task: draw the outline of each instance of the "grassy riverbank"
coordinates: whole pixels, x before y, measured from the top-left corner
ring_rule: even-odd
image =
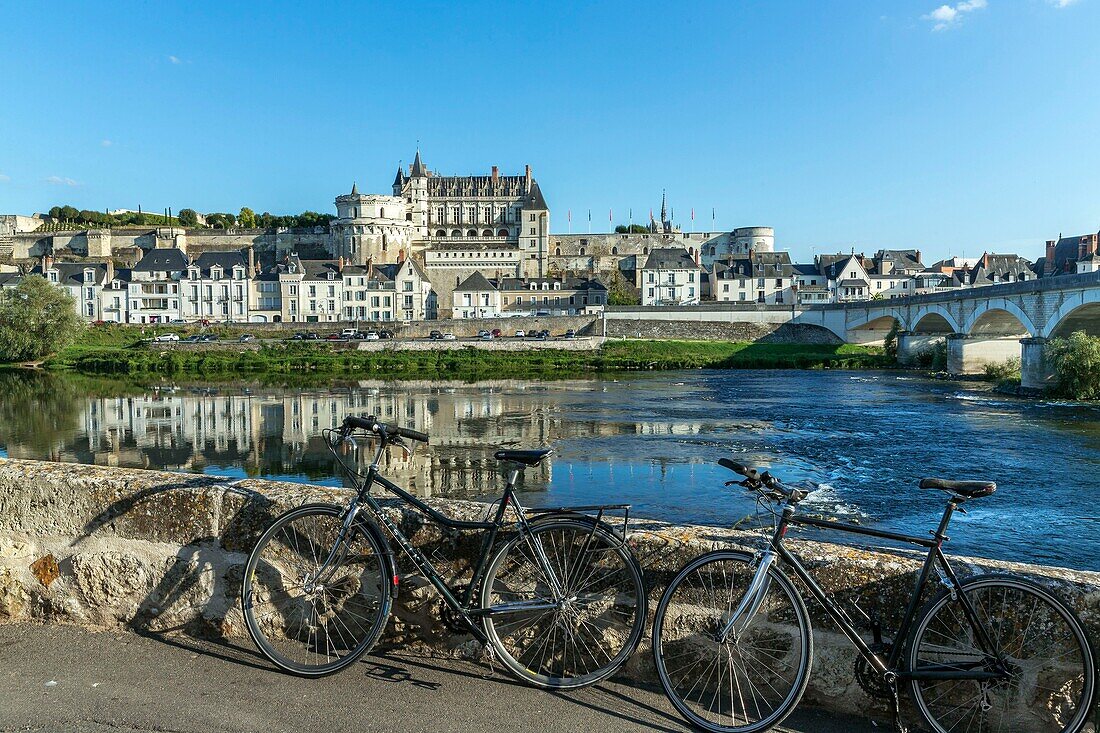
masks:
[[[891,366],[881,349],[847,345],[731,343],[724,342],[627,340],[609,342],[595,351],[568,351],[550,348],[525,351],[490,351],[473,347],[454,350],[366,351],[335,349],[326,344],[287,342],[264,344],[257,350],[163,348],[141,342],[140,335],[124,329],[90,329],[78,343],[72,344],[45,364],[49,368],[93,375],[190,375],[209,377],[322,375],[381,378],[408,378],[549,377],[632,370],[775,368],[806,369],[829,368],[871,369]]]

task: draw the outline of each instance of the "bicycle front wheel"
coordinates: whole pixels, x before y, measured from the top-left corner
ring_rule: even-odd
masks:
[[[914,629],[907,655],[911,673],[953,673],[954,679],[913,678],[910,690],[918,710],[935,733],[977,730],[999,733],[1076,733],[1085,727],[1093,699],[1096,675],[1094,657],[1081,623],[1070,609],[1041,586],[1013,576],[979,576],[961,584],[983,634],[976,632],[958,595],[945,592],[930,602]],[[965,679],[967,674],[986,675],[985,679]]]
[[[384,628],[391,604],[392,579],[378,533],[363,523],[352,527],[342,543],[338,543],[345,510],[336,506],[316,504],[299,507],[279,516],[260,538],[247,561],[242,588],[242,609],[249,633],[261,652],[281,669],[301,676],[316,677],[336,672],[357,660],[373,646]]]
[[[686,719],[701,729],[718,733],[755,733],[771,729],[787,717],[799,701],[807,685],[813,650],[811,627],[807,609],[791,581],[773,565],[765,582],[738,619],[733,617],[748,592],[756,572],[750,554],[731,550],[713,552],[694,559],[677,574],[662,596],[653,623],[653,650],[658,675],[669,700]]]
[[[624,541],[604,526],[581,519],[552,519],[539,522],[501,547],[489,566],[480,595],[486,634],[501,662],[517,677],[542,688],[569,689],[593,684],[610,676],[626,662],[639,643],[646,619],[647,597],[639,565]]]

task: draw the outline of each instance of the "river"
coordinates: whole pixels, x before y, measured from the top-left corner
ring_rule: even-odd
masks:
[[[534,506],[628,502],[635,516],[728,527],[754,512],[754,504],[739,487],[722,486],[733,475],[714,464],[724,455],[765,467],[781,477],[816,489],[803,506],[807,512],[920,535],[933,528],[943,507],[943,494],[916,488],[920,476],[991,479],[1000,486],[993,496],[970,503],[952,524],[949,552],[1100,571],[1100,407],[1073,403],[1023,401],[990,393],[985,385],[931,380],[892,372],[796,371],[689,371],[563,381],[500,381],[475,383],[357,382],[318,388],[162,385],[138,387],[53,375],[0,374],[0,455],[343,485],[319,434],[351,412],[372,414],[431,433],[432,444],[408,457],[395,450],[385,459],[385,473],[419,494],[492,500],[502,483],[492,452],[502,442],[555,448],[551,460],[524,475],[521,500]]]

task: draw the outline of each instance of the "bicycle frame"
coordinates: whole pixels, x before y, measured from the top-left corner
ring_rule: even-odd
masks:
[[[353,528],[363,509],[397,542],[399,548],[438,591],[446,604],[461,616],[476,639],[483,644],[488,644],[488,638],[476,620],[482,616],[535,611],[558,607],[562,589],[538,537],[532,543],[535,557],[551,584],[556,603],[515,602],[487,609],[470,608],[474,590],[483,579],[487,564],[504,522],[504,514],[509,506],[513,507],[521,536],[529,531],[530,525],[523,507],[515,495],[514,489],[520,470],[517,466],[511,469],[502,498],[491,521],[467,521],[453,519],[437,511],[414,495],[380,475],[379,464],[387,443],[379,440],[379,446],[363,480],[356,488],[356,495],[347,506],[342,527],[333,548],[313,579],[315,583],[336,562],[348,532]],[[459,595],[446,583],[430,560],[419,550],[386,514],[383,507],[369,492],[376,483],[437,524],[455,530],[484,532],[482,545],[469,586]],[[394,574],[394,588],[399,583]]]
[[[743,616],[747,618],[742,628],[748,624],[764,599],[770,585],[766,577],[768,570],[777,560],[787,564],[868,663],[882,675],[895,675],[895,679],[1001,679],[1004,673],[983,670],[966,671],[931,668],[916,670],[899,670],[899,664],[904,645],[919,608],[921,596],[934,570],[938,573],[940,582],[958,599],[984,653],[996,656],[989,631],[981,622],[942,550],[942,543],[948,540],[946,530],[959,502],[952,497],[948,503],[939,525],[930,539],[795,515],[795,506],[788,502],[783,503],[780,519],[768,548],[762,554],[752,583],[722,632],[723,637],[733,632]],[[811,574],[785,545],[784,540],[790,525],[805,526],[901,542],[927,548],[928,552],[919,574],[909,603],[889,654],[885,659],[873,651],[860,635],[849,615],[817,582]]]

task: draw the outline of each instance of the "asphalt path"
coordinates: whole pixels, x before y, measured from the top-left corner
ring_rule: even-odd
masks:
[[[180,635],[145,636],[127,632],[95,632],[75,627],[15,624],[0,626],[0,730],[81,733],[182,733],[295,731],[299,733],[369,731],[460,731],[464,733],[564,731],[662,731],[680,733],[689,730],[659,691],[614,682],[558,695],[537,690],[477,663],[427,657],[406,652],[371,655],[339,674],[311,681],[279,673],[245,641],[211,642]],[[782,730],[804,733],[869,733],[892,730],[887,721],[872,722],[810,710],[798,710]]]

